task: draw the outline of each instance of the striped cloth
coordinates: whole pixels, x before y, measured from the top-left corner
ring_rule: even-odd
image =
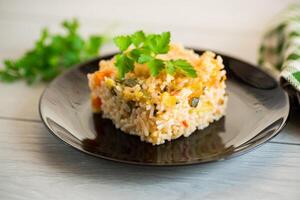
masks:
[[[289,7],[277,16],[266,32],[263,38],[259,53],[259,64],[277,74],[284,79],[291,85],[300,93],[300,4],[296,4]]]

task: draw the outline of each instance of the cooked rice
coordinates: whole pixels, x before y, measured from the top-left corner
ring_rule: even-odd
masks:
[[[216,56],[214,53],[207,51],[200,56],[193,51],[185,49],[179,45],[171,44],[169,53],[157,56],[162,60],[179,59],[184,59],[191,63],[196,70],[198,76],[195,78],[191,78],[177,72],[174,76],[162,72],[156,77],[151,76],[146,65],[142,64],[136,64],[134,71],[126,74],[125,79],[121,81],[116,78],[116,68],[114,65],[115,59],[100,61],[100,70],[88,75],[89,83],[92,93],[92,104],[95,112],[102,112],[102,116],[112,120],[116,127],[129,134],[140,136],[141,140],[157,145],[177,138],[183,135],[187,137],[197,129],[203,129],[216,120],[220,119],[225,113],[227,98],[225,91],[225,85],[226,73],[220,56]]]

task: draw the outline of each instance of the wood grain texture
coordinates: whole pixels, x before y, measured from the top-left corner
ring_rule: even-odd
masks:
[[[297,144],[300,145],[300,110],[294,111],[296,110],[292,111],[291,111],[287,124],[281,133],[272,140],[272,142],[281,143],[293,144]]]
[[[79,152],[68,146],[47,132],[41,123],[18,122],[9,120],[1,120],[0,143],[1,148],[0,155],[0,199],[7,199],[124,199],[204,199],[300,199],[299,187],[300,179],[299,173],[300,161],[300,146],[296,145],[267,144],[245,155],[226,161],[202,165],[183,167],[141,167],[116,163],[92,157]]]
[[[45,87],[45,85],[34,86],[30,87],[26,85],[26,84],[22,82],[12,84],[8,84],[0,83],[0,105],[1,103],[0,110],[0,117],[14,118],[23,119],[28,119],[39,120],[38,109],[39,98],[41,94]]]

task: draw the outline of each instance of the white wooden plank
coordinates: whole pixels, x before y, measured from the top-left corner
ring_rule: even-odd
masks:
[[[157,25],[144,25],[131,23],[130,25],[124,24],[118,24],[111,29],[113,22],[102,25],[98,23],[100,25],[94,25],[86,24],[83,20],[81,32],[85,36],[91,34],[107,32],[105,31],[110,30],[112,36],[124,33],[133,32],[140,29],[143,29],[150,32],[171,31],[172,35],[173,41],[181,43],[187,46],[210,49],[215,50],[241,58],[253,63],[256,63],[257,50],[260,42],[260,33],[255,31],[243,32],[245,31],[235,30],[235,32],[228,32],[215,29],[203,29],[199,27],[170,26],[166,27]],[[33,46],[34,42],[38,37],[42,28],[46,26],[50,27],[50,31],[53,32],[61,31],[59,24],[62,19],[50,22],[29,23],[25,19],[22,23],[22,16],[20,16],[20,21],[6,21],[0,20],[0,27],[2,27],[0,34],[0,40],[1,44],[0,49],[0,60],[4,60],[6,58],[15,58],[20,55]],[[21,32],[24,32],[22,37],[19,36]],[[6,40],[5,38],[10,38],[10,40]],[[30,29],[31,31],[23,31]]]
[[[296,110],[292,111],[291,111],[286,127],[283,129],[282,133],[281,133],[272,140],[274,142],[285,143],[296,144],[300,144],[300,110],[294,111]]]
[[[260,30],[265,25],[272,16],[282,9],[288,4],[295,1],[289,0],[282,1],[278,0],[267,0],[261,1],[257,0],[251,1],[232,0],[229,2],[217,0],[205,1],[191,0],[183,2],[179,0],[154,0],[150,1],[144,0],[133,0],[129,1],[115,0],[105,1],[93,0],[87,2],[83,0],[67,0],[63,1],[55,0],[51,1],[29,0],[20,1],[16,0],[6,0],[1,1],[0,8],[1,13],[7,12],[14,14],[24,14],[34,16],[70,17],[77,16],[88,19],[106,19],[130,23],[159,24],[163,25],[167,27],[174,24],[184,26],[195,27],[204,25],[223,30],[235,30],[237,27],[243,30]]]
[[[1,103],[0,110],[0,117],[28,119],[39,120],[38,107],[39,98],[45,86],[44,84],[33,86],[30,87],[23,82],[17,82],[19,83],[9,84],[0,83],[0,105]],[[1,130],[2,126],[0,129]]]
[[[298,188],[300,183],[299,169],[300,165],[300,145],[267,144],[245,155],[226,161],[208,164],[185,167],[163,168],[142,167],[120,164],[92,157],[79,152],[66,145],[47,132],[41,123],[28,123],[6,120],[0,120],[0,144],[1,148],[0,155],[0,199],[58,199],[62,198],[75,200],[80,199],[170,199],[253,199],[298,199],[300,195]]]

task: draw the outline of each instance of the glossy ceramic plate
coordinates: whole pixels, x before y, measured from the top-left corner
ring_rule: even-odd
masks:
[[[94,156],[110,160],[134,164],[163,166],[164,165],[186,165],[220,160],[241,154],[260,145],[275,136],[284,126],[289,112],[289,103],[287,94],[283,91],[274,79],[252,65],[231,57],[220,54],[223,58],[227,73],[227,91],[229,98],[226,116],[203,130],[195,132],[187,138],[182,137],[158,146],[154,146],[140,141],[139,137],[126,134],[115,128],[111,121],[103,118],[99,114],[95,115],[91,112],[90,101],[90,94],[86,75],[98,69],[98,63],[100,59],[109,59],[113,55],[98,58],[80,65],[60,76],[52,82],[43,94],[40,100],[40,114],[43,121],[50,131],[59,138],[76,149]]]

